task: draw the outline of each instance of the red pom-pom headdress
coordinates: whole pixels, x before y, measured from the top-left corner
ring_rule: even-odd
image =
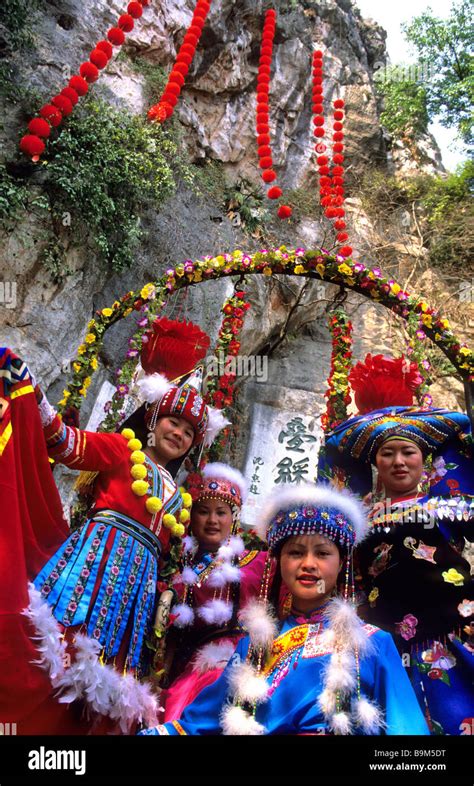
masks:
[[[417,364],[408,360],[405,356],[395,359],[388,356],[368,354],[363,362],[357,363],[350,372],[349,378],[354,394],[354,400],[360,414],[364,414],[376,410],[392,406],[413,406],[416,391],[422,380]]]
[[[146,374],[138,383],[142,400],[149,404],[145,417],[145,422],[149,429],[153,430],[159,418],[171,415],[184,418],[193,426],[195,434],[194,445],[199,444],[204,441],[206,445],[210,445],[219,431],[230,423],[220,411],[206,405],[201,395],[202,373],[198,372],[181,384],[173,384],[172,381],[191,373],[199,361],[203,359],[210,344],[210,338],[196,325],[190,322],[159,318],[154,322],[141,351],[141,363]]]
[[[206,354],[210,344],[209,336],[196,325],[191,322],[172,320],[163,317],[156,320],[147,336],[148,341],[144,345],[141,352],[141,364],[147,374],[157,373],[164,374],[169,381],[182,376],[192,370]]]

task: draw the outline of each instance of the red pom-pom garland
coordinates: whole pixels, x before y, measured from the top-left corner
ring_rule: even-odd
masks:
[[[64,89],[39,111],[40,116],[31,120],[28,127],[32,134],[24,136],[20,142],[20,150],[35,161],[39,159],[45,148],[42,138],[47,138],[52,127],[58,127],[64,118],[70,114],[80,98],[88,93],[89,85],[97,80],[101,70],[105,68],[113,53],[113,46],[118,47],[125,42],[125,33],[132,31],[135,21],[143,15],[143,7],[149,5],[150,0],[140,0],[140,2],[128,2],[127,12],[120,16],[116,27],[112,27],[107,34],[107,39],[100,40],[91,52],[89,61],[82,63],[79,68],[79,73],[71,77],[68,86]]]
[[[343,99],[336,99],[333,104],[333,132],[332,158],[327,155],[327,146],[322,140],[325,136],[323,108],[323,56],[321,50],[313,52],[313,122],[315,126],[314,134],[319,140],[315,146],[316,152],[320,154],[317,158],[318,169],[320,178],[320,200],[326,217],[332,221],[337,232],[336,238],[339,243],[345,243],[349,238],[346,229],[344,202],[344,144],[343,123],[344,113],[343,109],[345,105]],[[350,246],[345,245],[336,250],[339,255],[345,257],[352,255],[352,250]]]
[[[262,178],[265,184],[273,183],[276,179],[276,173],[272,168],[273,162],[271,154],[269,127],[269,96],[272,58],[276,21],[276,12],[272,8],[266,12],[262,36],[257,83],[256,127],[258,148],[259,166],[262,171]],[[282,196],[282,189],[276,185],[272,185],[267,192],[268,198],[273,200],[278,199]],[[286,205],[281,205],[276,212],[281,219],[287,218],[292,214],[292,208]]]
[[[149,120],[162,123],[173,114],[174,106],[176,105],[188,71],[195,54],[206,19],[210,9],[211,3],[198,0],[191,23],[185,35],[174,65],[169,77],[168,82],[158,103],[152,106],[148,112],[147,116]]]

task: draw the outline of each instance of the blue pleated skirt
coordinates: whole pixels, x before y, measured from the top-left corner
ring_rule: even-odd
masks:
[[[43,568],[34,581],[34,585],[51,608],[53,616],[63,627],[82,626],[81,631],[102,645],[102,656],[105,661],[113,660],[126,644],[125,671],[133,670],[139,677],[146,673],[149,663],[149,649],[145,643],[152,630],[158,574],[158,550],[150,541],[150,533],[139,523],[113,511],[96,515],[87,521],[82,528],[72,533]]]

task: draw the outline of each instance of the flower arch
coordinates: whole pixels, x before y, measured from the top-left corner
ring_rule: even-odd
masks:
[[[272,276],[282,274],[320,280],[352,290],[386,307],[402,319],[407,320],[412,315],[416,315],[425,334],[446,355],[463,379],[468,413],[473,419],[474,367],[474,353],[453,333],[449,321],[417,295],[406,292],[395,280],[384,277],[378,268],[370,268],[361,263],[338,255],[334,256],[322,250],[288,249],[283,246],[275,250],[262,250],[249,255],[240,250],[192,261],[188,260],[168,269],[161,278],[142,287],[141,291],[129,292],[118,301],[96,313],[96,317],[89,322],[86,335],[72,364],[72,376],[59,403],[59,408],[65,419],[78,416],[93,373],[98,367],[98,354],[106,331],[114,324],[134,311],[139,313],[136,331],[129,341],[130,348],[117,376],[117,385],[109,411],[101,426],[102,430],[110,431],[116,429],[122,417],[121,408],[138,361],[143,336],[151,323],[161,311],[170,295],[187,287],[226,277],[256,275]]]

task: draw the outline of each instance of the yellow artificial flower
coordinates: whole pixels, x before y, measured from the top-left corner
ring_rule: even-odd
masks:
[[[96,357],[93,357],[91,361],[91,368],[94,370],[96,370],[98,366],[98,361]]]
[[[432,316],[431,314],[427,314],[423,313],[421,317],[421,320],[423,324],[430,328],[432,327]]]
[[[85,340],[87,344],[91,344],[95,342],[96,338],[96,336],[92,333],[88,333],[85,338]]]
[[[464,583],[464,577],[456,569],[452,568],[447,571],[442,571],[442,576],[445,582],[450,583],[456,586],[462,586]]]
[[[439,321],[442,327],[447,330],[451,328],[451,326],[449,320],[445,318],[444,318]]]
[[[106,317],[110,317],[113,313],[112,309],[107,307],[107,308],[102,309],[101,314]]]
[[[71,393],[66,389],[64,389],[63,392],[63,398],[66,399],[70,397]]]
[[[391,285],[391,290],[394,294],[398,294],[401,290],[401,288],[399,284],[395,283]]]
[[[148,283],[141,289],[140,294],[143,299],[148,299],[153,292],[155,291],[155,287],[152,283]]]
[[[194,271],[194,272],[192,275],[192,280],[194,280],[194,282],[198,283],[202,281],[202,272],[200,271]]]
[[[301,274],[306,272],[304,266],[302,265],[296,265],[294,269],[294,273],[297,274]]]
[[[272,274],[272,269],[268,266],[264,268],[263,271],[262,271],[265,276],[271,276]]]
[[[81,369],[81,364],[77,362],[75,362],[74,361],[73,366],[74,371],[79,372]]]
[[[459,354],[463,355],[467,355],[466,356],[471,354],[471,350],[466,346],[461,346],[460,351],[459,349]]]
[[[345,263],[343,263],[337,266],[340,273],[346,276],[350,276],[352,273],[352,269]]]
[[[85,353],[86,351],[86,346],[83,344],[81,344],[78,349],[78,354],[81,355]]]
[[[89,388],[89,387],[91,383],[91,377],[86,377],[83,381],[83,386],[85,389]]]
[[[87,389],[83,387],[82,386],[79,390],[79,394],[85,398],[87,395]]]
[[[319,275],[323,276],[325,272],[325,266],[322,264],[320,263],[316,265],[316,271],[317,271]]]
[[[89,321],[87,326],[88,330],[90,330],[94,327],[96,323],[94,319],[93,319]]]
[[[58,405],[61,406],[65,406],[67,402],[66,403],[66,398],[65,400],[64,398],[60,400]]]
[[[373,588],[368,597],[369,603],[374,604],[377,599],[379,595],[379,590],[377,587]]]
[[[133,310],[132,308],[127,308],[124,312],[123,316],[125,317],[129,315]]]
[[[429,307],[427,303],[424,301],[420,301],[418,305],[419,305],[422,312],[426,312],[427,311]]]

